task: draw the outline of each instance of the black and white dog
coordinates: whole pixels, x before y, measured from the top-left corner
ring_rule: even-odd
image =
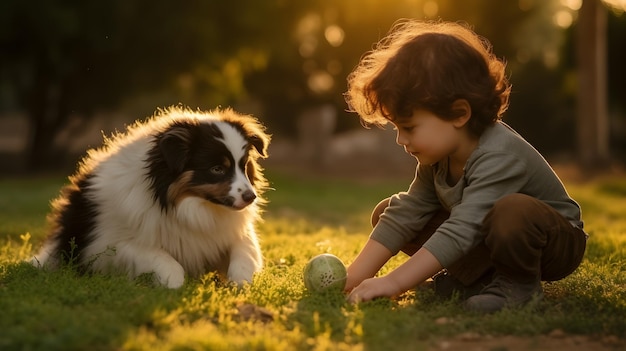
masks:
[[[132,278],[144,273],[154,273],[159,283],[170,288],[179,288],[184,282],[185,276],[198,277],[209,271],[217,271],[235,283],[251,282],[254,274],[262,268],[263,261],[254,224],[259,218],[263,192],[268,185],[257,160],[266,157],[270,137],[263,126],[252,116],[240,114],[230,109],[196,112],[180,108],[168,108],[144,122],[139,122],[106,140],[101,148],[90,150],[58,198],[53,201],[49,220],[51,228],[47,241],[31,262],[38,266],[54,268],[63,262],[71,262],[88,271],[126,273]]]

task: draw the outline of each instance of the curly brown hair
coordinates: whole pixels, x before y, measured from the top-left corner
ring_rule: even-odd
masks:
[[[376,45],[373,50],[365,54],[355,69],[348,77],[348,91],[344,95],[350,111],[358,113],[364,125],[384,125],[391,121],[410,117],[415,109],[427,109],[443,119],[452,120],[460,115],[452,107],[455,100],[467,99],[473,113],[468,123],[470,133],[480,136],[486,127],[500,119],[507,108],[511,88],[505,73],[505,63],[494,56],[489,42],[464,25],[448,22],[426,22],[414,20],[401,20],[394,25],[387,36]]]

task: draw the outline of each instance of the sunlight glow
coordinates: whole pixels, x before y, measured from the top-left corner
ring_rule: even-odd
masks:
[[[329,91],[334,85],[334,78],[327,72],[323,70],[319,70],[312,73],[309,77],[307,82],[309,87],[313,92],[318,93],[323,93]]]
[[[424,3],[423,7],[424,15],[427,17],[436,17],[439,11],[439,7],[436,1],[432,0],[429,0]]]
[[[296,29],[296,33],[297,37],[302,38],[302,37],[310,35],[316,31],[321,27],[321,19],[319,15],[315,13],[310,13],[305,16],[299,21]]]
[[[308,37],[305,39],[301,41],[299,48],[299,52],[302,57],[311,57],[315,51],[317,47],[317,39],[313,37]]]
[[[561,0],[561,4],[566,7],[570,9],[570,10],[577,11],[581,8],[582,4],[582,0]]]
[[[613,10],[619,13],[621,13],[626,12],[626,0],[602,0],[605,4],[609,5]]]
[[[345,35],[345,33],[342,28],[337,25],[331,25],[327,27],[326,28],[324,34],[325,38],[331,46],[336,47],[340,46],[343,42]]]
[[[298,23],[295,33],[296,37],[300,43],[299,52],[301,56],[306,58],[312,56],[316,50],[318,45],[318,40],[315,34],[321,27],[321,18],[316,13],[310,13],[302,18]]]
[[[553,22],[558,26],[561,28],[567,28],[571,26],[573,22],[573,16],[569,11],[565,10],[559,10],[553,17]]]

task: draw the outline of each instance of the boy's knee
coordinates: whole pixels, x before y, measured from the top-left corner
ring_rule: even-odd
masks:
[[[519,193],[514,193],[505,196],[498,200],[486,217],[497,218],[506,217],[504,218],[522,217],[530,213],[536,209],[538,200],[531,196]]]
[[[529,220],[535,218],[536,211],[538,208],[537,203],[539,200],[527,195],[519,193],[513,193],[505,196],[497,201],[485,217],[483,223],[483,228],[488,233],[500,235],[507,235],[508,232],[518,230],[527,225]]]
[[[375,227],[379,220],[381,215],[384,211],[389,205],[390,201],[391,197],[384,199],[378,203],[372,212],[371,219],[372,228],[373,227]]]
[[[538,200],[528,195],[520,193],[514,193],[505,196],[498,200],[494,205],[494,209],[498,209],[502,208],[506,210],[525,208],[523,207],[528,204],[533,203]]]

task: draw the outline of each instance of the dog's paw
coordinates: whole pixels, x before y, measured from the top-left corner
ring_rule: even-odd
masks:
[[[228,269],[227,276],[228,280],[235,283],[240,286],[244,285],[246,283],[252,283],[253,276],[256,270],[254,266],[248,264],[237,262],[231,262]]]
[[[183,268],[180,264],[177,263],[161,264],[155,270],[155,274],[159,283],[163,286],[173,289],[179,288],[183,285],[185,277],[185,272]]]

